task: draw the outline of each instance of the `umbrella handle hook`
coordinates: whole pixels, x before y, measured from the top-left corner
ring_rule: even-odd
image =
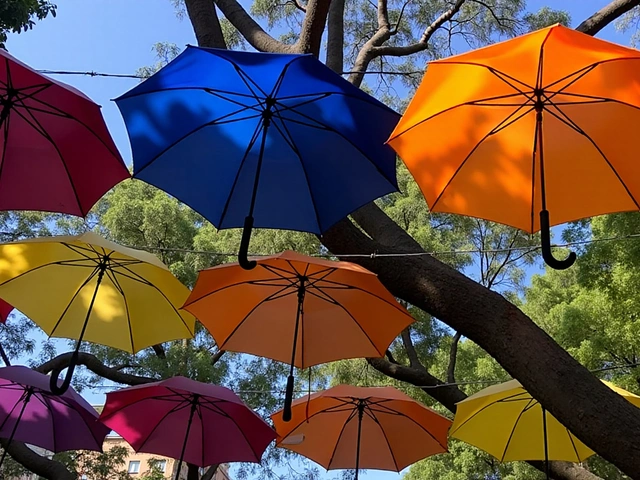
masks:
[[[250,241],[254,220],[252,216],[247,216],[245,219],[243,232],[238,255],[238,261],[241,267],[246,270],[251,270],[256,267],[257,263],[256,261],[249,261],[248,258],[249,243]]]
[[[68,366],[63,365],[56,367],[51,371],[50,384],[50,389],[53,394],[58,396],[64,394],[69,388],[74,371],[78,361],[79,351],[75,350],[72,355]],[[64,379],[61,385],[58,387],[58,378],[61,372],[64,368],[68,368]]]
[[[556,270],[564,270],[572,266],[576,260],[576,253],[572,251],[570,252],[568,257],[563,260],[559,260],[554,257],[551,250],[549,212],[546,210],[541,210],[540,213],[541,241],[541,247],[543,259],[548,266]]]

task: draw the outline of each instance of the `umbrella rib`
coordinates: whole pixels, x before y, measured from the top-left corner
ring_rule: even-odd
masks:
[[[219,349],[222,350],[226,344],[239,329],[246,320],[264,303],[265,303],[273,298],[270,298],[276,296],[285,290],[289,288],[289,285],[268,296],[264,299],[257,303],[244,317],[235,327],[226,338],[219,346]]]
[[[8,145],[10,121],[11,121],[11,112],[10,110],[2,125],[4,132],[4,139],[2,151],[2,156],[0,160],[0,180],[4,170],[6,154],[7,149]]]
[[[318,228],[322,231],[323,229],[314,194],[312,189],[309,175],[299,149],[278,110],[276,110],[275,114],[281,122],[286,134],[281,130],[277,122],[272,122],[278,132],[289,146],[298,159],[304,175],[311,200]],[[289,139],[286,139],[288,135]]]
[[[238,167],[237,172],[230,190],[222,212],[219,221],[219,225],[221,225],[225,217],[232,197],[246,160],[258,139],[263,128],[266,128],[264,124],[264,120],[260,120],[257,125],[245,151],[244,155]]]
[[[230,420],[235,425],[238,430],[242,435],[246,443],[249,447],[255,458],[259,463],[260,458],[257,454],[253,446],[247,437],[244,431],[238,424],[234,418],[229,414],[218,407],[215,403],[211,403],[211,406],[218,410],[219,410],[219,414]],[[222,403],[230,403],[226,401],[222,401]]]
[[[573,439],[573,436],[569,429],[565,427],[565,429],[567,433],[573,449],[576,455],[577,462],[579,463],[583,461],[583,460],[579,454],[577,448]]]
[[[130,273],[134,277],[131,277],[118,270],[111,270],[115,273],[134,280],[138,279],[139,282],[144,284],[150,287],[158,292],[166,301],[181,321],[187,330],[192,336],[194,333],[181,316],[179,311],[167,297],[163,291],[154,284],[128,268],[127,266],[121,266],[120,268],[125,270]]]
[[[141,452],[145,445],[158,428],[171,414],[176,413],[181,410],[190,407],[190,404],[183,401],[175,406],[164,414],[152,429],[147,436],[136,450],[136,452]],[[153,399],[153,397],[147,397],[146,400]]]
[[[5,285],[11,282],[38,270],[51,266],[57,265],[66,266],[77,266],[75,265],[70,265],[63,262],[72,262],[71,261],[66,261],[62,262],[58,261],[40,265],[31,269],[21,273],[4,281],[0,283],[0,285]],[[80,265],[76,265],[85,268],[96,268],[92,266]],[[77,261],[83,261],[82,259]]]
[[[611,170],[622,185],[630,198],[633,201],[637,208],[640,208],[640,205],[633,195],[624,181],[607,157],[594,140],[573,120],[564,112],[559,108],[556,107],[562,116],[566,118],[565,124],[567,124],[587,139],[598,152],[605,161]],[[564,121],[556,114],[551,110],[545,109],[560,121]]]
[[[106,142],[105,142],[103,138],[99,135],[90,127],[83,121],[76,117],[56,107],[55,106],[36,97],[32,97],[33,101],[41,104],[59,113],[60,115],[65,116],[81,125],[99,141],[114,157],[119,158],[120,156],[116,148],[115,152]],[[120,161],[124,167],[124,163],[120,158]],[[101,108],[100,107],[96,105],[97,108]],[[31,108],[26,106],[25,106],[25,108]]]
[[[238,111],[252,110],[262,113],[262,110],[258,108],[259,104],[247,105],[237,100],[227,97],[223,94],[219,92],[214,89],[206,88],[206,87],[202,89],[207,93],[220,99],[239,106],[244,107]],[[249,98],[255,101],[255,96],[246,96]]]
[[[392,447],[385,430],[382,426],[379,420],[376,416],[374,411],[369,408],[368,404],[365,404],[365,411],[370,410],[370,416],[374,422],[379,428],[384,438],[395,466],[397,472],[401,472],[398,464]],[[434,437],[427,431],[432,438]]]
[[[163,93],[169,91],[182,91],[197,90],[204,91],[208,93],[212,93],[215,92],[224,95],[230,95],[242,97],[255,100],[255,95],[246,94],[217,89],[204,86],[185,86],[181,87],[165,87],[158,89],[140,92],[130,93],[125,94],[117,100],[127,100],[136,97],[146,95],[151,95],[157,93]]]
[[[547,101],[553,104],[552,99],[559,94],[564,94],[564,91],[567,89],[593,70],[596,67],[595,66],[585,69],[580,74],[580,71],[575,72],[574,75],[578,75],[564,86],[550,95],[548,96],[545,95]],[[556,82],[551,85],[554,85],[558,82]],[[542,90],[546,93],[547,90]],[[570,77],[568,75],[565,79]]]
[[[64,242],[60,242],[60,244],[66,247],[76,253],[84,257],[93,261],[94,261],[97,265],[102,258],[96,258],[89,255],[82,251],[88,252],[92,254],[100,255],[95,249],[90,246],[90,244],[86,247],[79,245],[72,244]]]
[[[476,62],[457,61],[440,60],[432,63],[443,65],[441,64],[452,65],[463,65],[474,66],[486,69],[492,71],[490,73],[499,74],[523,86],[530,90],[535,90],[532,86],[495,68]]]
[[[240,66],[230,60],[228,60],[233,66],[236,70],[240,79],[241,79],[248,89],[254,96],[254,97],[260,104],[262,106],[261,98],[253,89],[250,84],[252,84],[258,89],[263,98],[266,98],[268,95]]]
[[[374,406],[381,406],[384,410],[380,410],[377,412],[382,413],[396,415],[406,418],[416,425],[429,435],[432,439],[446,451],[448,451],[448,446],[444,445],[425,427],[410,416],[386,406],[380,404],[383,402],[374,404]],[[368,406],[372,413],[375,414],[375,410]],[[383,401],[387,404],[388,399]]]
[[[199,404],[196,407],[196,413],[200,419],[201,425],[201,463],[200,467],[205,467],[205,457],[204,453],[205,447],[205,426],[204,417],[201,410],[203,405]]]
[[[546,85],[544,88],[545,91],[572,77],[573,76],[577,76],[577,78],[573,80],[567,85],[561,88],[560,91],[566,88],[585,75],[589,73],[593,70],[599,65],[603,63],[608,63],[608,61],[604,62],[596,62],[592,64],[585,66],[566,75]]]
[[[128,302],[124,290],[119,282],[115,273],[110,267],[106,269],[107,276],[112,282],[116,288],[120,293],[122,295],[127,315],[127,320],[130,339],[131,348],[131,352],[134,353],[136,352],[132,330],[132,325],[130,312]]]
[[[50,338],[54,335],[56,330],[63,319],[67,312],[71,307],[76,298],[80,292],[99,272],[99,268],[95,268],[94,270],[76,291],[62,313],[60,317],[54,326],[49,335]]]
[[[53,452],[57,454],[57,444],[56,427],[54,410],[48,402],[46,397],[43,395],[32,395],[46,407],[49,412],[51,419],[51,423],[53,443]]]
[[[292,265],[293,273],[284,269],[279,268],[270,266],[271,265],[260,264],[264,269],[286,281],[290,282],[291,285],[297,286],[297,279],[299,274],[296,270]],[[289,276],[284,276],[288,274]]]
[[[531,398],[528,403],[527,403],[518,416],[514,424],[508,439],[505,446],[502,456],[500,459],[501,462],[503,462],[512,439],[520,419],[531,403],[537,403],[535,399]]]
[[[250,284],[248,285],[254,284],[262,286],[271,286],[269,285],[264,285],[253,283],[256,282],[265,282],[269,280],[257,280],[255,281],[243,281],[227,285],[221,287],[207,292],[201,296],[188,302],[183,305],[183,308],[194,304],[208,297],[227,289],[240,286]],[[286,289],[290,287],[290,285],[286,285]],[[278,281],[277,279],[273,279],[273,281]],[[278,286],[283,286],[281,285],[275,285]]]
[[[389,180],[384,173],[376,163],[369,160],[368,156],[364,153],[362,149],[354,143],[342,133],[330,126],[318,122],[316,122],[324,127],[323,129],[327,131],[335,134],[341,138],[355,149],[359,153],[372,164],[381,176],[395,188],[397,188]],[[309,120],[314,121],[312,118],[298,111],[293,110],[295,113]],[[289,119],[286,120],[291,121],[295,123],[302,123]],[[305,125],[311,128],[315,128],[309,125]]]
[[[352,419],[356,417],[357,413],[357,408],[355,405],[348,417],[343,424],[342,428],[336,440],[336,442],[329,461],[328,463],[327,470],[329,470],[329,468],[333,462],[336,453],[342,437],[347,426]]]
[[[351,312],[338,301],[326,292],[322,293],[327,296],[333,300],[337,306],[341,308],[355,323],[374,348],[376,352],[380,353],[380,356],[384,356],[386,349],[380,351],[364,328],[351,313]]]
[[[479,140],[462,162],[454,173],[449,179],[433,203],[430,207],[432,212],[437,203],[438,203],[448,188],[467,162],[473,155],[475,152],[482,144],[486,140],[491,136],[516,122],[534,110],[534,107],[529,108],[523,113],[519,115],[514,119],[512,118],[527,105],[524,103],[521,107],[515,110],[499,123],[495,127]]]
[[[283,104],[282,101],[287,97],[278,97],[276,104],[283,109],[293,109],[322,100],[331,96],[333,93],[325,92],[327,93],[309,94],[304,96],[296,97],[291,97],[291,99],[298,98],[313,97],[295,104],[291,105]]]
[[[276,99],[280,89],[284,81],[284,79],[289,68],[293,63],[304,57],[294,57],[282,67],[281,71],[278,78],[275,83],[270,94],[270,97]]]
[[[78,206],[81,212],[84,212],[84,210],[70,172],[62,154],[58,146],[48,132],[31,112],[27,111],[33,121],[40,129],[39,131],[18,109],[14,109],[14,112],[18,115],[50,143],[57,153],[65,172],[72,190]]]

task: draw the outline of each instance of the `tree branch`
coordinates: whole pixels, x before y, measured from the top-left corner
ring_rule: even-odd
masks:
[[[13,459],[38,476],[50,480],[77,480],[75,474],[71,472],[61,463],[39,455],[34,451],[22,443],[14,441],[9,445],[7,439],[0,439],[0,445],[7,450]]]
[[[246,11],[237,0],[215,0],[215,3],[224,15],[256,50],[265,52],[282,53],[294,53],[297,49],[292,45],[287,45],[275,39],[264,30]]]
[[[78,361],[78,365],[83,365],[97,375],[117,383],[129,385],[138,385],[158,381],[157,379],[129,374],[119,371],[118,367],[110,367],[105,365],[95,356],[89,353],[83,352],[79,352]],[[69,362],[73,352],[69,352],[60,355],[34,369],[40,373],[47,374],[57,368],[64,368]]]
[[[211,365],[215,365],[221,358],[224,355],[225,351],[226,350],[219,350],[214,354],[212,356],[211,361]]]
[[[200,480],[212,480],[213,477],[217,471],[220,464],[216,464],[209,467],[206,471],[202,476]]]
[[[455,369],[457,360],[457,356],[458,346],[461,335],[458,331],[452,339],[452,343],[450,347],[449,362],[447,370],[447,383],[455,383]]]
[[[215,4],[213,0],[184,0],[188,16],[194,29],[198,45],[205,47],[226,49],[227,47],[217,14]]]
[[[298,40],[295,46],[295,50],[299,53],[310,53],[317,57],[319,56],[322,38],[328,16],[331,0],[309,0],[306,9],[306,13]]]
[[[5,366],[11,366],[11,364],[10,360],[7,355],[2,345],[0,343],[0,356],[5,364]]]
[[[590,35],[594,35],[613,21],[637,6],[640,6],[640,0],[615,0],[582,22],[576,29],[577,30]]]
[[[344,66],[344,22],[345,0],[332,0],[330,6],[328,16],[327,42],[326,65],[334,71],[338,73],[342,73]]]
[[[417,369],[421,369],[426,370],[424,366],[420,361],[416,350],[412,340],[410,331],[410,327],[408,327],[401,332],[401,336],[403,344],[409,360],[410,367]]]
[[[445,23],[453,18],[458,12],[466,0],[457,0],[451,8],[442,14],[425,29],[419,41],[411,45],[397,47],[389,46],[379,46],[374,48],[372,53],[373,53],[374,58],[382,55],[395,56],[405,56],[425,50],[428,46],[428,42],[434,33]]]
[[[163,346],[160,344],[156,344],[158,345],[153,345],[152,348],[154,351],[157,357],[163,360],[167,359],[166,358],[166,353]]]

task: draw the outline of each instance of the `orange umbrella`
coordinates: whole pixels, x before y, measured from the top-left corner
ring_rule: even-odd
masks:
[[[237,263],[222,265],[201,271],[193,290],[183,308],[196,316],[211,333],[220,349],[253,354],[289,363],[291,367],[285,400],[285,418],[289,415],[293,388],[293,367],[304,368],[340,359],[383,356],[390,343],[414,320],[410,315],[383,286],[375,274],[355,264],[312,258],[289,250],[278,255],[257,259],[258,268],[246,271]]]
[[[408,167],[423,192],[431,211],[464,214],[510,225],[531,233],[541,230],[544,260],[554,268],[568,268],[575,260],[575,253],[561,262],[551,255],[549,226],[601,214],[638,209],[640,194],[640,171],[637,160],[640,141],[636,128],[640,121],[640,51],[603,41],[562,26],[556,25],[510,40],[463,54],[430,63],[420,86],[389,141]]]
[[[292,405],[292,422],[282,423],[279,412],[271,416],[278,436],[277,446],[289,449],[315,461],[328,470],[355,468],[357,480],[359,468],[395,471],[399,472],[406,467],[422,459],[435,454],[447,452],[447,433],[452,421],[417,402],[394,387],[357,387],[346,385],[339,386],[298,399]]]

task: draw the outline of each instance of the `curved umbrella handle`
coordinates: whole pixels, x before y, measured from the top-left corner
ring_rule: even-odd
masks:
[[[59,367],[54,368],[51,372],[50,385],[50,390],[53,394],[58,396],[64,394],[69,388],[74,371],[77,364],[79,355],[77,350],[73,352],[73,353],[68,366],[66,367],[64,365]],[[58,386],[58,378],[61,372],[65,368],[68,368],[66,374],[66,375],[61,386]]]
[[[284,422],[288,422],[291,420],[292,416],[291,406],[293,397],[294,379],[293,375],[290,374],[287,381],[286,391],[282,418]]]
[[[241,267],[246,270],[250,270],[256,267],[257,263],[256,261],[248,261],[248,254],[249,244],[251,236],[253,225],[254,220],[252,216],[247,216],[245,219],[243,232],[238,255],[238,261]]]
[[[541,237],[542,255],[545,262],[548,266],[556,270],[563,270],[572,266],[576,260],[576,254],[572,251],[567,258],[563,260],[559,260],[554,257],[551,250],[550,230],[549,213],[547,210],[541,210],[540,215]]]

